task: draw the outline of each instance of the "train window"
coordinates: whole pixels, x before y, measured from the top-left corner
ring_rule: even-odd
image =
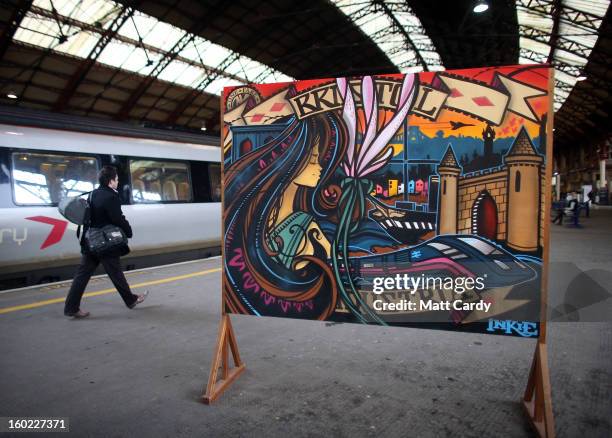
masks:
[[[502,269],[505,270],[510,270],[510,267],[505,263],[499,260],[494,259],[493,261]]]
[[[129,165],[132,187],[132,198],[134,203],[177,202],[188,202],[192,200],[192,193],[189,173],[188,164],[183,162],[161,161],[147,159],[145,160],[130,160]]]
[[[93,157],[68,155],[22,152],[14,152],[12,156],[12,169],[13,191],[15,202],[19,205],[55,205],[64,197],[75,196],[93,190],[97,181],[98,167],[97,159]]]
[[[440,251],[446,250],[446,249],[450,248],[449,246],[441,243],[435,242],[429,242],[428,245]]]
[[[221,169],[220,165],[216,164],[209,164],[208,168],[209,174],[209,178],[211,193],[211,200],[214,202],[221,202]]]
[[[493,246],[479,239],[469,237],[465,238],[461,237],[458,239],[464,242],[476,249],[483,254],[503,255],[504,254]]]

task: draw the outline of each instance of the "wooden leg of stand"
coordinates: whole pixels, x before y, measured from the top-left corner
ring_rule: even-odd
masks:
[[[534,356],[528,381],[522,403],[531,422],[540,437],[550,438],[554,437],[554,424],[549,373],[546,348],[546,344],[538,342]]]
[[[223,315],[221,321],[216,345],[206,390],[202,397],[204,403],[210,404],[222,394],[225,389],[245,370],[245,366],[240,357],[235,337],[229,315]],[[229,358],[229,351],[231,350],[234,361],[234,367],[230,369]],[[221,368],[221,379],[217,380],[219,368]]]

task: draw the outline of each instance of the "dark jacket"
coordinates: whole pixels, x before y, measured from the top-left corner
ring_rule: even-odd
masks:
[[[90,204],[90,226],[96,228],[100,228],[106,225],[114,225],[120,227],[129,239],[133,236],[132,228],[121,211],[121,200],[119,194],[109,187],[100,186],[91,193]],[[107,254],[109,256],[122,256],[131,252],[127,244]],[[87,253],[86,249],[82,241],[82,252]]]

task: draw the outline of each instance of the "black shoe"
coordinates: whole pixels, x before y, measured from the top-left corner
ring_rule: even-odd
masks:
[[[136,305],[140,304],[145,300],[149,293],[149,292],[147,289],[143,294],[137,295],[137,299],[129,306],[128,305],[129,309],[132,309],[136,307]]]

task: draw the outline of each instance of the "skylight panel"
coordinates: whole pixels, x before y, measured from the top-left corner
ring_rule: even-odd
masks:
[[[270,68],[269,75],[265,75],[265,79],[262,79],[262,82],[290,82],[294,81],[294,79],[276,70]]]
[[[609,0],[564,0],[563,4],[567,7],[579,11],[583,11],[589,14],[594,15],[600,17],[604,17],[606,13],[609,6]]]
[[[168,24],[161,22],[157,22],[143,39],[145,44],[164,49],[169,50],[184,36],[186,32]]]
[[[158,21],[154,18],[138,12],[135,12],[130,19],[127,20],[119,30],[118,33],[122,36],[129,38],[135,41],[139,41],[139,39],[147,36],[154,27],[157,22]]]
[[[578,77],[583,75],[583,70],[598,39],[598,29],[609,6],[609,0],[565,0],[560,3],[558,34],[554,48],[535,39],[546,39],[550,42],[554,24],[552,13],[552,2],[544,0],[517,0],[517,15],[520,34],[520,63],[548,62],[550,56],[555,70],[556,83],[555,90],[555,111],[559,108],[569,95]],[[532,35],[533,28],[542,33]]]
[[[442,63],[441,59],[433,43],[426,33],[419,19],[412,11],[406,2],[384,2],[385,8],[373,5],[371,1],[335,0],[330,1],[342,12],[372,40],[376,43],[394,65],[402,72],[423,71],[424,67],[435,66],[438,70]],[[410,53],[413,47],[417,50],[424,61],[426,66],[416,66],[420,61],[418,56]],[[390,36],[400,35],[400,40]],[[403,51],[407,51],[409,55],[399,54]],[[402,31],[397,29],[398,25],[402,27]]]
[[[70,37],[66,43],[60,44],[55,47],[56,50],[75,56],[82,58],[87,57],[98,41],[98,36],[97,36],[85,31],[82,31],[77,34]]]
[[[103,25],[104,18],[117,7],[111,2],[100,0],[54,0],[53,4],[59,15],[65,16],[82,22],[92,24],[99,21]],[[51,10],[51,0],[34,0],[33,5],[41,8]]]
[[[546,63],[548,55],[546,54],[538,53],[531,50],[523,47],[524,48],[520,48],[520,52],[519,61],[522,64]]]
[[[179,83],[178,79],[189,66],[189,65],[183,62],[179,61],[175,59],[175,60],[171,61],[167,67],[159,73],[158,78],[170,82],[174,82]]]
[[[241,56],[234,60],[230,65],[226,67],[225,71],[230,74],[235,76],[242,75],[244,69],[243,65],[247,64],[248,63],[248,59],[242,56]]]
[[[566,84],[568,84],[572,86],[577,82],[577,78],[566,73],[562,71],[557,70],[556,72],[555,70],[555,80],[557,80]]]
[[[101,32],[90,30],[89,25],[101,30],[109,27],[126,6],[109,0],[52,0],[35,0],[32,5],[45,11],[43,15],[29,10],[15,33],[14,40],[86,59],[102,36]],[[188,35],[186,31],[136,10],[122,25],[117,33],[119,37],[112,38],[96,60],[105,65],[145,75],[151,74],[158,64],[181,39]],[[210,71],[222,68],[224,63],[236,56],[234,52],[199,36],[189,35],[191,40],[172,61],[156,75],[159,79],[197,89],[205,85]],[[213,73],[216,77],[204,90],[218,95],[222,87],[252,81],[259,78],[273,78],[290,82],[292,78],[245,56],[240,56],[226,71]],[[76,25],[65,24],[66,18],[75,19]],[[57,12],[58,20],[51,16],[54,7]],[[60,38],[67,38],[60,45]]]
[[[204,65],[203,54],[207,52],[208,47],[212,44],[211,42],[199,37],[195,37],[195,38],[191,43],[186,45],[180,53],[179,56],[190,60],[196,63]]]
[[[546,58],[550,52],[550,46],[547,44],[531,39],[523,37],[520,37],[519,41],[521,46],[522,47],[533,52],[544,55]]]
[[[406,27],[420,27],[421,25],[420,20],[415,16],[414,15],[403,12],[397,12],[395,15],[399,23]]]
[[[181,84],[187,87],[193,87],[207,76],[206,72],[199,68],[181,63],[186,67],[182,72],[173,82]],[[178,64],[178,61],[172,61]]]
[[[111,41],[102,52],[98,58],[98,62],[100,62],[112,66],[117,67],[121,67],[127,58],[134,52],[135,46],[134,46],[116,41]]]
[[[274,70],[270,69],[271,68],[266,68],[266,70],[261,73],[255,80],[259,83],[278,82],[282,82],[282,81],[278,79],[274,73]]]
[[[209,84],[204,88],[204,91],[211,94],[219,95],[225,86],[226,87],[239,85],[243,84],[241,82],[228,78],[221,77],[215,79]]]
[[[57,25],[44,18],[35,16],[30,13],[28,13],[23,19],[20,26],[15,33],[13,39],[25,43],[45,48],[51,47],[59,41],[55,36],[57,32]]]
[[[545,31],[549,33],[551,32],[554,24],[552,17],[549,15],[544,15],[539,12],[532,11],[529,9],[518,6],[517,9],[517,16],[519,25],[527,26],[533,28]]]
[[[407,74],[412,73],[419,73],[423,71],[423,67],[421,66],[415,66],[411,67],[406,67],[402,69],[403,72]]]
[[[213,66],[217,66],[223,62],[227,58],[231,55],[231,51],[226,48],[216,44],[210,43],[205,52],[201,54],[204,62],[208,65]]]
[[[268,67],[256,61],[251,61],[244,66],[244,78],[249,82],[253,82],[257,78],[263,74]]]
[[[364,17],[364,20],[362,20],[361,27],[364,32],[369,35],[373,34],[382,29],[392,26],[392,23],[385,14],[381,13],[368,16]]]
[[[555,52],[555,60],[561,62],[565,64],[573,65],[582,66],[586,65],[588,59],[583,57],[559,48]]]
[[[417,62],[416,56],[413,51],[405,50],[399,50],[398,52],[391,55],[390,57],[396,66],[409,66],[409,64],[413,64]]]

